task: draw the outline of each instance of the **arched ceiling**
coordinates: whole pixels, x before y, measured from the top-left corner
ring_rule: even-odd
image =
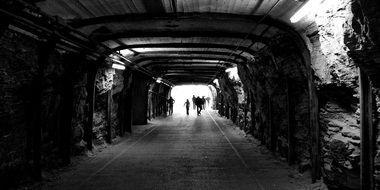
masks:
[[[68,24],[80,31],[103,43],[114,50],[128,50],[133,53],[130,57],[131,61],[150,70],[158,76],[168,80],[174,84],[195,83],[209,83],[227,68],[245,62],[253,57],[256,52],[264,47],[273,38],[280,35],[287,34],[291,31],[299,30],[311,23],[305,19],[295,25],[291,25],[289,19],[300,7],[305,0],[46,0],[36,2],[37,6],[47,14],[60,17]]]

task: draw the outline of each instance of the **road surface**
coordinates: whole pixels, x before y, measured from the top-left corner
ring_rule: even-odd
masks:
[[[198,117],[194,114],[189,116],[177,114],[164,119],[152,121],[150,125],[140,126],[134,126],[135,131],[132,136],[123,140],[117,144],[98,153],[94,157],[81,161],[69,171],[65,172],[55,181],[45,185],[43,189],[76,189],[80,190],[91,189],[121,189],[125,190],[138,189],[169,189],[182,190],[191,189],[198,190],[202,189],[213,190],[247,189],[252,190],[289,190],[308,189],[309,180],[305,176],[301,177],[283,161],[281,161],[256,143],[248,141],[240,130],[232,126],[230,121],[220,117],[213,111],[202,111],[202,115]]]

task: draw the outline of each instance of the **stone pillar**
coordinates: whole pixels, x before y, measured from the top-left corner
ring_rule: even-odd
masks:
[[[132,105],[132,111],[133,109],[132,118],[133,124],[140,125],[148,124],[147,123],[147,116],[148,96],[148,91],[147,80],[144,76],[140,75],[142,74],[134,73],[133,77],[132,86],[132,96],[133,100]]]

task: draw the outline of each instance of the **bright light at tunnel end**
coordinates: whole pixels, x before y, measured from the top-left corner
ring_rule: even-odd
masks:
[[[308,14],[312,14],[317,10],[319,5],[321,4],[323,0],[309,0],[293,15],[290,19],[291,23],[295,23],[299,21],[305,16]]]

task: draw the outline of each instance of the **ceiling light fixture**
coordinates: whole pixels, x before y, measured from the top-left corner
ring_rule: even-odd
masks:
[[[162,82],[162,78],[160,77],[159,76],[156,80],[157,83],[161,83]]]
[[[122,49],[124,50],[120,50],[120,54],[126,57],[134,55],[134,52],[129,49]]]
[[[112,68],[120,70],[125,70],[125,66],[120,64],[117,64],[113,63],[112,66]]]
[[[111,57],[110,60],[112,61],[112,65],[111,67],[115,69],[121,70],[125,70],[125,63],[117,59]]]
[[[322,0],[308,0],[290,19],[291,23],[295,23],[299,21],[305,16],[308,14],[312,14],[313,12],[317,10],[317,7],[320,3],[321,5]]]

